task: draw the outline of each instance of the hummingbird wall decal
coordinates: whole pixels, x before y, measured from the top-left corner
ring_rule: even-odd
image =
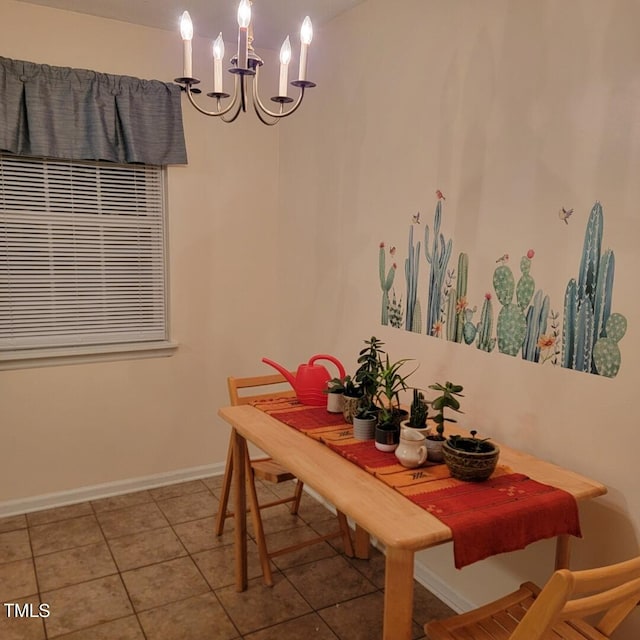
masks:
[[[568,221],[569,217],[573,214],[574,210],[573,208],[569,209],[566,209],[563,207],[559,210],[558,214],[559,218],[565,222],[568,226]]]

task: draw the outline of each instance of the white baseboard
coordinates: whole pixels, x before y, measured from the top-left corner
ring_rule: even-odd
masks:
[[[96,485],[87,486],[66,491],[40,495],[26,498],[0,502],[0,518],[78,503],[90,500],[95,500],[118,495],[216,475],[224,474],[225,462],[210,465],[206,465],[145,476]]]
[[[423,586],[457,613],[465,612],[474,609],[477,605],[464,598],[457,592],[453,590],[434,573],[422,562],[416,560],[414,564],[414,579]]]

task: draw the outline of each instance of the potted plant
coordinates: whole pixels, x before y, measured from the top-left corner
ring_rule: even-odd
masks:
[[[443,462],[442,446],[445,441],[444,433],[445,427],[445,422],[456,423],[455,419],[445,416],[445,409],[449,409],[456,412],[461,413],[460,408],[460,403],[458,398],[464,396],[460,393],[463,389],[463,386],[454,384],[448,381],[444,385],[437,383],[428,386],[429,388],[440,392],[440,395],[431,401],[432,408],[438,412],[433,419],[436,424],[436,434],[431,434],[427,436],[428,459],[434,462]]]
[[[402,425],[405,428],[409,428],[414,429],[423,433],[426,435],[430,429],[426,425],[428,414],[428,404],[421,390],[414,388],[412,402],[410,406],[409,419],[403,422]]]
[[[399,372],[402,367],[410,359],[404,359],[391,363],[387,354],[386,359],[378,374],[376,398],[380,408],[376,430],[376,448],[385,451],[393,451],[399,442],[400,424],[403,418],[408,413],[400,408],[399,392],[408,390],[406,380],[413,372],[403,375]]]
[[[344,386],[344,378],[333,378],[328,381],[326,390],[327,396],[327,410],[332,413],[343,413],[343,400],[345,387]]]
[[[366,347],[359,352],[357,362],[359,366],[353,377],[347,376],[349,383],[345,383],[343,409],[343,414],[347,422],[352,423],[354,417],[360,410],[372,413],[377,410],[374,401],[376,396],[378,375],[381,366],[381,357],[384,352],[381,348],[384,344],[373,335],[370,340],[365,340]]]
[[[353,417],[361,406],[363,399],[363,390],[349,374],[343,380],[343,415],[346,422],[351,423],[353,422]]]
[[[487,439],[480,439],[476,438],[477,431],[471,430],[471,437],[464,437],[457,435],[452,435],[444,442],[442,450],[444,456],[444,460],[448,467],[452,477],[467,481],[483,481],[488,479],[495,469],[499,455],[499,447]]]
[[[377,423],[378,415],[377,408],[370,409],[372,408],[362,404],[353,417],[353,430],[354,438],[358,440],[372,440],[375,436],[375,428]]]
[[[376,409],[375,400],[377,395],[380,372],[383,367],[382,360],[382,356],[386,355],[382,347],[384,344],[373,335],[370,340],[365,340],[366,347],[359,352],[359,356],[357,360],[358,366],[354,376],[356,382],[361,388],[364,399],[363,403],[369,411]]]

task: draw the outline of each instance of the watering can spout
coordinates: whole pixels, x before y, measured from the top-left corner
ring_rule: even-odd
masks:
[[[262,362],[271,366],[284,376],[289,384],[295,389],[296,387],[296,380],[292,373],[284,367],[270,359],[263,356]]]

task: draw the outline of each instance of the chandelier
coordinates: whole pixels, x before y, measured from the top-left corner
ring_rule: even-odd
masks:
[[[208,116],[215,116],[228,123],[235,121],[240,112],[245,112],[250,99],[256,114],[263,123],[270,126],[275,124],[282,118],[290,115],[298,109],[304,97],[305,89],[315,87],[315,83],[306,80],[308,48],[311,42],[313,33],[311,21],[308,16],[304,19],[300,33],[300,53],[298,78],[288,83],[289,66],[292,54],[289,36],[285,38],[280,51],[280,68],[278,94],[270,99],[278,105],[274,110],[268,109],[260,98],[259,89],[259,70],[264,62],[253,49],[253,31],[251,21],[251,0],[241,0],[237,13],[238,25],[238,49],[230,60],[232,66],[228,70],[234,77],[233,97],[224,91],[222,68],[225,48],[221,32],[213,43],[213,91],[206,94],[215,100],[215,108],[210,111],[203,108],[196,103],[193,95],[201,93],[200,89],[193,87],[201,81],[193,76],[192,65],[192,51],[193,23],[187,10],[181,16],[180,31],[183,42],[183,77],[174,79],[186,93],[191,104],[201,113]],[[297,99],[288,96],[288,84],[298,89]]]

